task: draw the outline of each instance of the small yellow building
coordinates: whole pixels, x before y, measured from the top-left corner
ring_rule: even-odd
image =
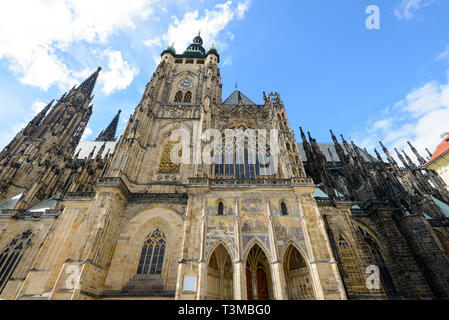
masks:
[[[449,191],[449,133],[443,134],[444,138],[443,141],[439,144],[434,153],[428,162],[424,166],[425,169],[432,170],[438,173],[439,176],[443,179],[446,184],[446,187]]]

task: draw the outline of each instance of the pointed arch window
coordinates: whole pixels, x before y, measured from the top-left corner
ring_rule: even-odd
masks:
[[[368,293],[366,286],[365,281],[361,274],[355,257],[354,252],[349,244],[345,238],[341,234],[338,240],[338,249],[341,260],[342,263],[350,282],[350,286],[355,293]]]
[[[281,202],[281,208],[282,216],[288,216],[288,212],[287,207],[285,203],[286,202]]]
[[[266,143],[269,137],[253,129],[242,125],[226,129],[222,136],[220,151],[215,153],[215,167],[214,169],[215,177],[220,178],[249,179],[253,179],[275,175],[275,161],[273,161],[273,153],[271,153],[270,145]],[[266,144],[259,147],[260,142]],[[229,130],[229,136],[225,133]]]
[[[219,202],[218,205],[218,216],[223,216],[224,214],[224,207],[223,202]]]
[[[191,103],[192,101],[192,93],[191,91],[187,91],[184,96],[184,103]]]
[[[370,233],[363,229],[364,228],[359,227],[359,230],[362,234],[366,243],[367,243],[370,252],[375,264],[379,269],[380,273],[380,277],[384,288],[389,298],[390,297],[398,297],[399,295],[397,290],[393,279],[384,259],[381,248],[378,243]]]
[[[26,249],[31,246],[33,235],[32,231],[28,230],[20,234],[13,239],[9,244],[0,254],[0,295],[3,290],[11,277],[20,261],[21,260]]]
[[[137,274],[151,274],[156,275],[161,274],[162,270],[163,261],[165,253],[166,247],[166,239],[164,233],[157,227],[147,238],[142,248],[141,253]]]
[[[183,96],[183,95],[182,91],[178,91],[175,95],[174,103],[175,102],[182,102]]]

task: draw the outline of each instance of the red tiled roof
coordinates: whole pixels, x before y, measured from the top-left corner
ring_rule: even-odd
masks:
[[[430,159],[424,166],[428,166],[429,165],[436,160],[436,159],[445,154],[449,151],[449,133],[437,147],[434,153]]]

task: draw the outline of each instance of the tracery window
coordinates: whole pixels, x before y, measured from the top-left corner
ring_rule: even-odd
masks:
[[[367,293],[368,291],[366,287],[365,281],[361,274],[355,257],[354,252],[349,244],[341,234],[338,241],[338,249],[343,266],[351,283],[352,290],[356,293]]]
[[[187,91],[184,96],[184,103],[191,103],[192,99],[192,93],[191,91]]]
[[[159,168],[159,172],[162,173],[175,173],[179,172],[180,168],[180,164],[176,164],[172,162],[171,154],[174,147],[175,146],[180,143],[181,139],[177,140],[179,141],[169,141],[165,146],[162,154]],[[182,150],[181,149],[178,154],[180,158],[182,154]]]
[[[232,143],[226,143],[226,137],[223,133],[222,148],[222,154],[215,153],[215,176],[222,178],[248,179],[252,179],[269,176],[273,176],[275,173],[274,163],[269,144],[259,148],[259,144],[262,134],[257,135],[256,130],[241,126],[229,129],[232,130],[237,130],[233,138]],[[267,137],[263,136],[265,143],[267,142]]]
[[[33,235],[32,231],[28,230],[16,236],[9,244],[0,254],[0,295],[5,287],[8,281],[11,277],[20,261],[26,249],[31,246]]]
[[[156,275],[161,274],[162,270],[163,261],[165,253],[166,247],[166,239],[164,233],[157,227],[147,238],[142,248],[137,274],[151,274]]]
[[[175,96],[174,102],[182,102],[183,96],[183,95],[182,91],[178,91]]]

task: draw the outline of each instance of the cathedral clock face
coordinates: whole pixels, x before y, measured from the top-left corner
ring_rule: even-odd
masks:
[[[184,90],[191,89],[193,87],[193,83],[191,81],[187,80],[184,80],[178,83],[179,88],[184,89]]]

